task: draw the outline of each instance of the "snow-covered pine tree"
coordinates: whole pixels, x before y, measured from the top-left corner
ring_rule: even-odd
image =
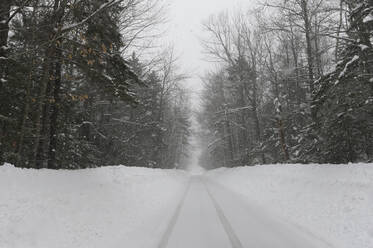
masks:
[[[371,160],[373,156],[373,50],[372,44],[373,36],[373,0],[348,0],[345,1],[349,8],[349,27],[343,50],[340,56],[341,59],[332,72],[323,77],[317,82],[318,88],[313,100],[313,107],[317,114],[317,119],[316,128],[320,137],[319,143],[320,149],[320,162],[342,163]]]
[[[76,168],[104,165],[114,160],[105,160],[104,154],[115,156],[116,150],[122,148],[114,145],[115,130],[107,128],[107,120],[112,117],[118,102],[129,104],[135,101],[137,96],[130,88],[140,83],[127,62],[124,49],[131,49],[132,42],[145,38],[139,34],[157,24],[157,4],[151,0],[126,1],[114,0],[97,0],[86,2],[79,1],[75,3],[65,0],[34,1],[24,0],[21,1],[1,1],[0,14],[1,28],[1,37],[2,51],[7,53],[7,63],[0,63],[2,78],[6,76],[6,83],[2,83],[0,93],[0,153],[4,155],[4,160],[23,167]],[[130,29],[132,32],[123,32],[121,28]],[[10,63],[6,72],[2,69]],[[8,2],[12,3],[12,13]]]

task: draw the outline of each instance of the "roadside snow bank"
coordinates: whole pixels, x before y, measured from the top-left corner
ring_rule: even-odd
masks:
[[[0,247],[5,248],[102,248],[128,247],[133,248],[154,248],[157,243],[181,197],[188,179],[188,175],[180,171],[172,170],[154,170],[141,168],[113,167],[75,171],[28,170],[15,168],[9,164],[0,167]]]
[[[352,164],[350,165],[269,165],[253,167],[244,167],[232,169],[219,169],[207,173],[207,177],[241,195],[248,201],[262,206],[272,213],[285,219],[307,230],[322,239],[328,241],[337,248],[373,248],[373,164]]]

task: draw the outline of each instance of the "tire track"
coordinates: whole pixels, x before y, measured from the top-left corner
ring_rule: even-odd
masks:
[[[206,180],[201,179],[209,196],[212,201],[219,218],[230,241],[232,246],[232,248],[243,248],[243,246],[241,242],[235,233],[231,225],[226,216],[225,216],[223,211],[209,189],[205,181]]]
[[[183,192],[183,196],[174,213],[161,239],[159,244],[158,244],[157,248],[167,248],[168,243],[172,232],[176,224],[178,218],[180,214],[182,207],[184,204],[187,194],[189,191],[191,184],[191,180],[189,180],[188,185],[187,184],[184,194]]]

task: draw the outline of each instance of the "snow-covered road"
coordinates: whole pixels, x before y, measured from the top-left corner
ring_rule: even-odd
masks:
[[[300,230],[290,224],[280,220],[256,207],[249,205],[233,192],[208,180],[202,176],[194,176],[191,180],[189,188],[175,214],[158,248],[225,248],[231,247],[234,248],[252,247],[263,248],[320,248],[331,247],[305,231]]]
[[[329,165],[271,165],[251,167],[226,168],[205,172],[200,168],[187,173],[179,170],[160,170],[119,166],[72,171],[64,171],[21,169],[8,164],[0,167],[0,248],[114,248],[119,247],[142,248],[220,248],[240,247],[249,248],[292,248],[322,248],[326,247],[343,248],[373,248],[373,164]]]
[[[174,228],[169,228],[165,234],[165,236],[159,248],[204,248],[208,247],[221,248],[231,247],[230,242],[227,236],[214,208],[214,205],[210,198],[206,189],[199,177],[194,177],[191,180],[188,192],[185,196],[184,204],[178,209],[180,214],[176,214],[170,224]]]

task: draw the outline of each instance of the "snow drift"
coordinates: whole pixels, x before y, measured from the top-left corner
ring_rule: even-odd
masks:
[[[167,223],[180,199],[188,178],[187,174],[174,170],[154,170],[141,168],[111,167],[73,171],[28,170],[15,168],[10,165],[0,166],[0,248],[103,248],[129,247],[134,248],[154,248],[166,227]]]

